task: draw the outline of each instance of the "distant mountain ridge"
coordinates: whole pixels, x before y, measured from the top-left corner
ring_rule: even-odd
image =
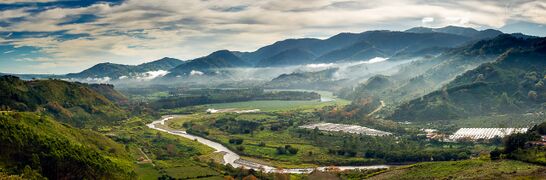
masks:
[[[127,77],[134,76],[151,71],[158,71],[160,70],[167,71],[183,63],[184,61],[172,58],[165,57],[161,59],[154,61],[137,65],[127,65],[111,63],[100,63],[90,68],[78,73],[70,73],[65,76],[71,78],[79,78],[83,79],[88,78],[103,78],[107,77],[113,79],[118,79],[121,77],[125,76]]]
[[[124,78],[138,75],[150,71],[166,70],[170,73],[165,77],[184,77],[194,75],[213,75],[218,73],[217,69],[226,68],[249,67],[277,67],[318,63],[330,63],[367,60],[376,57],[381,57],[385,58],[394,57],[393,60],[418,56],[424,53],[428,55],[438,55],[446,50],[484,39],[489,39],[501,34],[502,32],[490,29],[480,31],[470,28],[451,26],[440,28],[432,28],[418,27],[409,29],[405,31],[389,31],[383,30],[358,33],[340,33],[329,38],[325,39],[304,38],[298,39],[286,39],[260,48],[252,52],[241,52],[225,50],[220,50],[203,57],[185,61],[170,58],[166,58],[152,62],[135,66],[109,63],[101,63],[79,73],[66,74],[66,77],[83,79],[88,78],[101,78],[108,77],[112,79]]]
[[[476,30],[476,29],[464,27],[451,26],[447,26],[445,27],[439,28],[417,27],[409,29],[403,32],[420,33],[442,33],[458,35],[473,38],[481,39],[492,38],[504,33],[500,31],[492,29],[488,29],[480,31]]]

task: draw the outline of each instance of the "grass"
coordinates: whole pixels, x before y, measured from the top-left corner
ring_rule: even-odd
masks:
[[[213,159],[218,157],[212,148],[189,139],[144,127],[148,121],[141,118],[136,117],[125,121],[121,126],[112,127],[111,132],[106,132],[119,138],[130,139],[132,140],[126,145],[132,158],[135,163],[142,154],[138,149],[143,148],[145,152],[152,160],[155,167],[151,163],[143,164],[137,164],[134,170],[141,179],[156,179],[163,175],[167,175],[179,179],[197,178],[206,177],[219,176],[220,174],[214,168],[205,166],[209,159]],[[186,148],[191,147],[191,151],[184,149],[176,155],[160,158],[159,159],[157,153],[168,148],[166,143],[177,143],[177,147]],[[159,136],[163,139],[170,140],[164,142],[158,141],[157,136]]]
[[[329,102],[311,101],[290,101],[268,100],[264,101],[251,101],[241,102],[225,103],[209,104],[204,106],[208,108],[221,109],[231,108],[244,109],[259,109],[262,111],[277,111],[298,110],[310,110],[323,107],[323,106],[336,105],[345,105],[349,103],[345,101],[333,101]]]
[[[166,174],[170,176],[171,177],[178,179],[182,179],[199,178],[204,177],[219,176],[219,173],[207,167],[195,166],[183,166],[179,167],[169,168],[165,169]]]
[[[234,149],[236,145],[229,144],[229,138],[240,138],[244,140],[242,146],[245,148],[244,153],[249,156],[265,161],[269,164],[285,168],[306,167],[312,167],[316,166],[309,163],[303,163],[303,161],[310,161],[330,160],[334,158],[328,154],[326,148],[317,147],[307,140],[296,136],[292,134],[287,130],[277,131],[266,130],[256,131],[252,134],[230,134],[221,131],[215,128],[208,128],[209,137]],[[182,123],[190,121],[204,125],[223,114],[195,114],[182,116],[166,122],[172,129],[182,129]],[[238,119],[254,120],[276,118],[275,116],[264,114],[237,114]],[[275,152],[277,147],[283,147],[286,145],[290,145],[300,150],[296,155],[279,155]],[[265,146],[259,146],[261,142],[265,143]],[[308,154],[312,151],[312,155]]]
[[[542,179],[546,174],[546,168],[540,166],[522,162],[510,160],[505,160],[493,161],[486,159],[471,159],[471,160],[436,162],[430,162],[418,163],[413,165],[392,169],[381,172],[371,178],[372,179],[455,179],[453,178],[462,179],[512,179],[516,177],[523,179]]]
[[[542,123],[546,117],[546,115],[524,114],[508,114],[504,115],[497,115],[483,116],[471,117],[462,119],[454,120],[452,123],[459,127],[473,127],[477,128],[486,127],[495,127],[499,128],[512,127],[530,127],[536,124]],[[517,119],[517,121],[513,120]]]
[[[139,179],[146,180],[154,180],[158,179],[161,175],[159,171],[154,167],[153,168],[152,164],[139,164],[135,169],[135,171],[139,177]]]

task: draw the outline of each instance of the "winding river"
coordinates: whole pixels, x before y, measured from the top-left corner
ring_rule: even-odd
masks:
[[[331,167],[302,168],[286,169],[281,170],[277,168],[267,165],[249,161],[241,159],[239,155],[221,144],[201,137],[189,134],[184,131],[178,130],[171,130],[167,128],[165,122],[175,117],[173,114],[168,116],[164,116],[160,119],[146,125],[150,128],[160,131],[190,139],[198,142],[208,146],[216,150],[216,152],[220,152],[224,154],[223,160],[225,165],[229,164],[234,167],[244,167],[253,169],[258,170],[262,170],[266,172],[271,172],[294,173],[292,174],[301,173],[309,173],[316,169],[323,171]],[[389,168],[389,165],[373,165],[369,166],[336,166],[336,168],[340,170],[363,169],[378,169]]]

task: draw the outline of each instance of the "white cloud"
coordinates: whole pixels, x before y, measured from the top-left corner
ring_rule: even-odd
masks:
[[[475,27],[502,27],[508,20],[515,19],[546,24],[546,1],[513,2],[509,7],[506,2],[484,1],[437,1],[403,0],[398,1],[364,0],[349,1],[341,0],[266,0],[262,1],[244,0],[223,1],[219,0],[202,1],[198,0],[157,0],[153,1],[129,0],[119,5],[101,3],[79,8],[51,8],[39,13],[28,13],[33,7],[0,11],[0,20],[24,17],[24,20],[14,22],[0,30],[5,32],[34,31],[46,32],[63,31],[74,34],[86,34],[90,36],[67,40],[61,40],[57,37],[35,37],[13,40],[0,40],[18,47],[25,46],[39,47],[41,52],[57,63],[66,63],[79,69],[100,62],[106,61],[129,64],[136,64],[167,56],[184,59],[190,59],[205,55],[217,49],[225,49],[251,51],[259,47],[287,38],[313,37],[322,38],[342,32],[359,32],[372,29],[396,28],[393,30],[401,30],[425,24],[436,27],[451,25]],[[58,25],[81,14],[91,14],[101,17],[95,21],[82,24]],[[236,11],[225,11],[217,9],[230,9],[230,7],[241,7]],[[22,2],[24,0],[7,0],[8,3]],[[67,68],[56,70],[65,73]]]
[[[332,67],[336,64],[332,63],[321,63],[317,64],[309,64],[305,66],[308,68],[327,68]]]
[[[190,73],[191,76],[197,76],[204,75],[204,73],[200,71],[194,70],[193,69]]]
[[[434,22],[434,18],[432,17],[426,17],[422,18],[421,22],[424,24],[430,23]]]
[[[150,80],[155,79],[155,78],[164,76],[170,72],[163,70],[158,70],[156,71],[149,71],[139,75],[139,76],[136,77],[137,80]]]

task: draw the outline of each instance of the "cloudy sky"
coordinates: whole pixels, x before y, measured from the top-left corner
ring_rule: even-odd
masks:
[[[76,72],[101,62],[108,62],[128,64],[137,64],[165,57],[172,57],[186,60],[205,55],[215,50],[224,49],[243,51],[252,51],[260,47],[282,39],[307,37],[324,38],[343,32],[358,32],[381,29],[392,30],[404,30],[416,26],[439,27],[450,25],[471,27],[479,29],[494,28],[507,32],[521,32],[532,35],[546,36],[546,1],[542,0],[533,1],[507,0],[503,1],[427,0],[402,0],[398,1],[372,0],[187,0],[104,0],[100,1],[82,0],[0,0],[0,72],[21,73],[61,73]]]

